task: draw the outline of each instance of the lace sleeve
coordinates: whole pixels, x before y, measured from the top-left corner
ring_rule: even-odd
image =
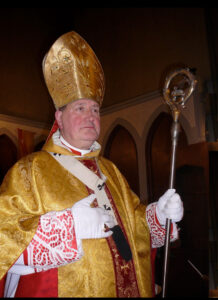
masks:
[[[36,268],[36,271],[46,270],[52,268],[64,265],[78,260],[82,257],[83,253],[82,248],[81,241],[76,239],[74,227],[74,222],[72,214],[71,209],[67,209],[59,212],[53,212],[53,211],[41,216],[39,222],[37,230],[32,240],[27,248],[27,265]]]
[[[161,247],[164,245],[165,241],[165,226],[161,226],[156,216],[156,202],[149,204],[146,209],[146,218],[150,231],[152,248],[156,248]],[[172,242],[178,239],[178,232],[177,225],[174,223],[171,224],[170,241]]]

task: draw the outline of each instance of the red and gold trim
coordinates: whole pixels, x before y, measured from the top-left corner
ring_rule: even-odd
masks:
[[[108,245],[110,249],[113,261],[115,273],[116,283],[116,292],[118,298],[129,297],[140,297],[135,268],[132,258],[130,261],[126,262],[121,256],[112,237],[107,238]],[[119,226],[120,226],[127,241],[128,242],[127,234],[126,233],[117,209],[111,194],[106,184],[105,186],[105,191],[107,195],[112,207],[117,221]],[[96,161],[93,158],[88,160],[81,160],[82,163],[100,177],[100,173],[98,169]],[[94,192],[87,187],[90,194]]]

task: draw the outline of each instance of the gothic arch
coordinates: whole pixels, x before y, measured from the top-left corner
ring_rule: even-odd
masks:
[[[18,140],[17,136],[13,135],[9,130],[4,127],[3,127],[1,128],[0,129],[0,135],[3,135],[4,134],[8,136],[14,144],[18,150]]]
[[[125,119],[117,118],[110,126],[107,130],[103,138],[102,143],[102,150],[104,153],[108,139],[115,127],[120,125],[121,126],[125,128],[131,135],[135,142],[137,148],[137,152],[139,152],[140,142],[141,144],[141,139],[138,134],[138,133],[134,127],[127,121]]]
[[[105,144],[104,156],[114,162],[121,172],[126,178],[132,190],[139,196],[140,192],[139,191],[139,181],[138,162],[138,158],[137,147],[134,139],[130,132],[123,125],[117,124],[113,129],[108,137],[106,146]]]
[[[171,115],[171,113],[167,105],[162,104],[152,113],[147,121],[146,121],[142,136],[142,141],[145,148],[148,134],[151,127],[153,123],[161,113],[169,113],[167,114]],[[184,130],[187,138],[188,144],[191,144],[192,142],[193,137],[191,133],[192,133],[192,128],[190,124],[186,118],[183,114],[180,114],[179,121],[179,122],[181,126]],[[144,150],[145,152],[145,149]]]
[[[171,157],[171,147],[172,143],[171,138],[171,129],[173,120],[171,115],[167,114],[169,113],[162,112],[154,121],[149,131],[145,145],[145,153],[147,165],[147,177],[148,189],[149,201],[153,202],[160,197],[169,186],[170,163]],[[177,148],[177,159],[180,149],[184,149],[188,144],[186,135],[181,125],[180,130]],[[176,165],[178,165],[178,158],[176,161]]]
[[[17,160],[17,149],[15,145],[11,139],[5,134],[1,134],[0,137],[0,183],[1,183],[8,170],[12,167]]]

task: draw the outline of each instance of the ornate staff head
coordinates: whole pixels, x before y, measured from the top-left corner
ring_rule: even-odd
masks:
[[[197,82],[194,75],[190,70],[189,68],[180,68],[171,72],[166,78],[164,83],[163,94],[164,99],[169,106],[172,111],[173,115],[173,118],[176,114],[177,118],[180,112],[180,109],[185,107],[185,104],[193,92],[195,88]]]

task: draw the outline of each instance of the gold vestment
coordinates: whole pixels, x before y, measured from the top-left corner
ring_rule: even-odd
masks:
[[[50,211],[59,211],[71,207],[74,203],[89,195],[87,187],[59,164],[47,151],[68,155],[74,155],[68,150],[53,144],[51,138],[41,151],[29,155],[21,159],[11,168],[6,176],[0,189],[0,279],[4,275],[26,248],[29,244],[37,229],[39,217]],[[141,204],[138,198],[130,189],[125,179],[113,163],[100,156],[98,151],[84,155],[81,159],[96,160],[102,172],[107,178],[106,184],[111,194],[126,232],[133,256],[133,263],[139,291],[141,297],[152,297],[152,286],[151,282],[152,274],[150,255],[150,235],[145,216],[145,206]],[[123,289],[122,294],[128,296],[128,286],[124,286],[116,270],[109,246],[106,239],[91,239],[82,241],[84,255],[81,260],[58,268],[58,297],[117,297],[117,287]],[[119,268],[124,272],[128,272],[128,266],[124,264]]]

